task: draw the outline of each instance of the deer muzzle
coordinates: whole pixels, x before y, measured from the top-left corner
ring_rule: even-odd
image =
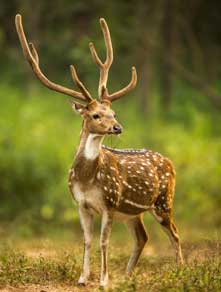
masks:
[[[121,134],[122,132],[122,126],[118,124],[115,124],[113,127],[113,133],[116,134]]]

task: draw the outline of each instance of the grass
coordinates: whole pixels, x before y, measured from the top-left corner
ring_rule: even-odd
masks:
[[[124,272],[130,252],[131,246],[126,237],[124,241],[115,236],[112,240],[109,250],[109,261],[110,283],[108,291],[199,291],[221,291],[221,267],[220,246],[219,241],[215,240],[211,241],[207,240],[203,240],[194,242],[183,242],[183,249],[185,260],[185,264],[181,267],[177,267],[170,246],[166,239],[155,244],[148,244],[138,265],[133,276],[129,279],[124,276]],[[7,241],[1,244],[0,265],[0,287],[1,291],[69,291],[99,291],[99,277],[100,261],[99,250],[94,245],[92,249],[91,268],[92,274],[87,287],[81,288],[77,286],[77,282],[81,269],[82,243],[78,236],[75,238],[62,238],[55,240],[55,238],[40,238],[25,240],[20,239],[16,241],[16,249],[13,241]]]

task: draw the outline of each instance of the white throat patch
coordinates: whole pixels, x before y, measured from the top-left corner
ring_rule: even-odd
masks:
[[[99,154],[99,152],[101,148],[101,143],[103,139],[103,137],[99,135],[95,134],[89,134],[89,136],[87,138],[85,145],[84,154],[87,160],[92,160],[96,159]]]

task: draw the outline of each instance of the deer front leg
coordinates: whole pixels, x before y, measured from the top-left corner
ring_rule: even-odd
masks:
[[[85,285],[87,281],[90,274],[90,266],[89,268],[90,262],[90,250],[92,241],[93,223],[93,216],[84,206],[80,206],[79,208],[80,220],[82,228],[84,235],[84,245],[83,264],[83,269],[81,275],[79,279],[78,284],[83,285]]]
[[[142,217],[140,216],[131,219],[127,221],[127,225],[134,239],[134,247],[133,252],[128,263],[126,273],[129,276],[131,276],[132,272],[138,261],[144,247],[148,239],[148,237],[145,228],[143,224]]]
[[[108,212],[104,212],[102,216],[101,232],[100,239],[101,259],[101,268],[100,285],[101,287],[105,287],[108,283],[108,276],[107,257],[107,249],[109,241],[110,234],[111,232],[113,219],[113,215],[112,214]]]

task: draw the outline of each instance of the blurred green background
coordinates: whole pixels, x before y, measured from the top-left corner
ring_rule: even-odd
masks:
[[[104,143],[114,147],[150,148],[173,159],[177,173],[177,182],[174,209],[176,220],[182,232],[199,232],[206,236],[220,231],[221,221],[220,211],[221,203],[221,95],[220,90],[221,64],[221,1],[190,0],[186,1],[170,0],[121,0],[103,1],[99,0],[63,1],[58,0],[50,1],[41,0],[35,1],[11,0],[1,1],[0,18],[0,95],[1,99],[0,114],[0,234],[6,234],[14,230],[23,235],[40,234],[46,230],[67,229],[73,230],[74,223],[79,227],[77,210],[72,201],[67,185],[68,172],[78,145],[81,122],[80,118],[72,112],[68,97],[48,90],[37,81],[22,54],[14,24],[15,13],[22,13],[23,23],[28,39],[34,42],[38,50],[42,69],[51,80],[69,87],[73,86],[70,78],[69,65],[74,64],[78,70],[80,77],[96,98],[99,75],[98,69],[92,60],[88,46],[89,42],[93,40],[100,55],[105,56],[104,43],[98,20],[101,16],[107,20],[111,32],[114,51],[114,62],[109,75],[109,91],[113,92],[127,84],[130,78],[130,67],[135,64],[138,74],[138,86],[132,93],[112,105],[124,127],[124,132],[120,138],[107,138]]]

